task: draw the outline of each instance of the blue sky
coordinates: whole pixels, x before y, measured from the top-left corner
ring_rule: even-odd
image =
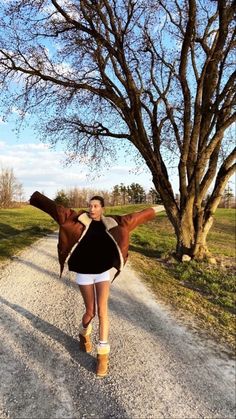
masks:
[[[15,109],[13,114],[7,122],[3,121],[0,113],[0,167],[13,169],[15,175],[18,180],[23,185],[25,200],[29,199],[30,195],[36,190],[42,191],[49,197],[54,198],[58,190],[63,189],[67,189],[76,187],[81,188],[85,187],[89,188],[106,190],[111,191],[114,185],[122,183],[128,185],[134,182],[141,184],[147,192],[153,186],[151,174],[144,163],[135,159],[132,152],[119,151],[117,161],[111,161],[110,166],[105,168],[101,171],[100,169],[94,171],[90,175],[90,166],[81,165],[77,162],[70,166],[65,167],[65,153],[59,144],[56,149],[51,149],[48,145],[41,143],[37,139],[36,133],[28,127],[21,131],[20,135],[16,136],[14,130],[19,111]],[[173,186],[174,192],[178,194],[178,180],[173,169],[170,173],[170,180]],[[48,41],[44,43],[52,54],[56,50],[54,45]],[[27,120],[33,121],[33,115],[28,115]]]
[[[115,184],[123,183],[126,185],[136,182],[142,185],[146,191],[153,186],[152,181],[152,177],[145,165],[135,162],[133,156],[120,152],[116,162],[111,162],[110,167],[90,173],[90,167],[75,163],[69,167],[65,167],[65,153],[59,145],[56,149],[52,149],[47,145],[42,143],[37,140],[37,136],[33,129],[27,128],[23,129],[18,136],[15,132],[17,116],[17,110],[14,115],[8,122],[4,122],[0,116],[0,167],[7,168],[12,168],[16,177],[23,185],[25,200],[29,199],[30,195],[36,190],[42,191],[49,197],[54,198],[57,190],[76,187],[81,188],[94,188],[106,190],[111,190]]]
[[[57,191],[61,189],[67,189],[76,187],[81,188],[85,187],[89,188],[106,190],[111,191],[114,185],[122,183],[128,185],[133,182],[138,183],[143,186],[146,191],[153,187],[152,176],[146,165],[142,161],[135,158],[135,153],[124,151],[119,151],[117,160],[111,162],[109,167],[106,167],[102,170],[94,171],[90,175],[90,166],[82,165],[77,162],[70,166],[65,167],[65,154],[62,147],[59,144],[56,149],[52,149],[46,144],[40,143],[35,132],[28,127],[20,132],[20,136],[16,136],[14,130],[19,112],[16,108],[7,122],[3,121],[0,114],[0,167],[13,169],[15,175],[18,180],[23,186],[25,200],[29,199],[30,195],[36,190],[42,191],[51,198],[55,197]],[[54,54],[57,50],[54,44],[50,41],[41,41],[46,47],[50,54]],[[178,191],[178,185],[177,178],[173,176],[171,179],[176,194]],[[34,121],[34,115],[28,115],[26,119],[30,122]]]
[[[28,127],[21,130],[18,136],[15,131],[17,119],[17,110],[15,110],[13,115],[8,122],[4,122],[0,116],[0,168],[8,168],[13,169],[14,174],[19,182],[23,184],[24,198],[26,201],[36,189],[53,199],[56,195],[56,192],[61,189],[67,190],[74,187],[81,188],[87,188],[111,191],[114,185],[122,183],[128,185],[134,182],[138,183],[143,186],[147,192],[153,186],[151,172],[141,160],[137,161],[132,153],[122,152],[118,153],[117,161],[111,161],[110,166],[103,169],[96,170],[91,172],[91,165],[86,166],[76,162],[70,166],[65,166],[65,152],[59,144],[56,149],[52,149],[49,145],[41,143],[37,138],[36,134],[32,129]],[[170,174],[170,179],[175,193],[178,193],[178,180],[174,172]],[[235,174],[230,180],[229,186],[235,191]]]
[[[13,169],[14,174],[19,182],[23,184],[24,198],[26,201],[36,189],[51,198],[55,197],[58,190],[62,189],[66,190],[74,187],[81,188],[87,188],[111,191],[114,185],[122,183],[128,185],[133,182],[138,183],[143,186],[146,191],[153,187],[152,178],[150,171],[142,161],[137,161],[132,153],[122,152],[118,153],[117,161],[111,161],[110,166],[103,169],[96,170],[91,172],[91,165],[86,166],[76,162],[70,166],[65,166],[65,152],[59,144],[56,149],[52,149],[49,145],[41,143],[37,138],[36,134],[32,129],[28,127],[21,130],[18,136],[15,131],[17,119],[17,109],[8,122],[4,122],[0,115],[0,168],[8,168]],[[178,180],[174,172],[170,174],[170,179],[175,193],[178,193]],[[234,192],[235,186],[235,174],[230,180],[229,184]]]

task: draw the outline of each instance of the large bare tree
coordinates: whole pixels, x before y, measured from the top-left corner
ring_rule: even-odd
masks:
[[[233,105],[235,98],[235,78],[233,48],[235,47],[234,2],[229,0],[83,0],[79,1],[61,0],[9,0],[1,3],[0,78],[6,101],[4,105],[19,107],[23,116],[29,113],[38,115],[39,129],[50,142],[66,141],[71,159],[78,157],[104,162],[108,152],[116,148],[126,140],[136,148],[152,173],[154,185],[161,197],[177,237],[177,253],[181,258],[184,253],[199,259],[208,255],[206,238],[213,221],[213,217],[227,182],[235,169],[235,150],[230,139],[229,130],[235,120]],[[176,201],[170,178],[169,166],[178,168],[180,203]]]

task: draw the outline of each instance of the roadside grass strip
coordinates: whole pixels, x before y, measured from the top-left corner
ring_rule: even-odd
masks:
[[[193,316],[203,331],[223,342],[228,343],[231,349],[235,351],[236,325],[236,315],[235,238],[235,209],[217,209],[215,221],[211,232],[208,237],[208,248],[217,261],[215,265],[203,261],[199,262],[194,260],[189,262],[180,263],[172,256],[175,249],[176,241],[173,228],[164,213],[158,214],[154,221],[138,227],[133,233],[131,239],[131,261],[134,268],[142,273],[142,277],[158,298],[169,305],[183,316]]]
[[[25,206],[21,208],[7,209],[0,209],[0,262],[3,262],[12,257],[20,251],[34,242],[41,237],[53,232],[58,228],[57,224],[46,214],[39,210],[30,206]]]

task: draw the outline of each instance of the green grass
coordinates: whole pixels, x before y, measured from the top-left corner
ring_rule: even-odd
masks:
[[[56,230],[57,224],[46,214],[39,210],[30,206],[25,206],[25,207],[14,209],[0,209],[0,262],[5,261],[13,256],[21,250],[33,243],[37,239]]]
[[[210,231],[208,237],[209,246],[209,250],[215,255],[222,255],[230,257],[235,258],[235,237],[236,229],[235,231],[236,223],[236,214],[235,209],[218,209],[216,213],[215,221],[213,227]]]
[[[173,228],[164,213],[158,214],[155,220],[138,227],[131,235],[131,262],[138,271],[142,272],[142,276],[159,298],[185,316],[194,315],[201,328],[217,338],[229,344],[232,349],[235,344],[235,312],[235,293],[236,289],[235,282],[235,209],[218,209],[215,218],[215,222],[208,237],[208,248],[216,258],[217,264],[213,265],[203,262],[194,261],[182,263],[177,262],[171,255],[175,248],[176,241]]]
[[[195,261],[179,263],[171,256],[175,248],[176,241],[173,228],[164,213],[159,213],[155,219],[135,229],[131,236],[130,253],[130,260],[135,269],[142,273],[142,277],[156,294],[158,299],[162,300],[186,318],[193,316],[202,329],[233,347],[235,343],[235,232],[235,209],[218,209],[215,218],[215,222],[208,236],[208,247],[217,260],[217,265],[211,265],[204,262],[200,263]],[[0,210],[0,263],[10,258],[42,236],[56,230],[59,226],[46,214],[30,205],[19,209]],[[107,208],[106,215],[130,213],[147,207],[147,205],[127,205]]]
[[[144,204],[128,204],[130,205],[125,205],[109,207],[106,208],[105,215],[107,215],[108,216],[113,214],[118,215],[122,215],[130,213],[137,211],[141,211],[142,210],[150,207],[150,205]]]
[[[189,264],[187,263],[176,265],[172,271],[173,276],[178,280],[182,281],[182,283],[192,289],[199,291],[211,302],[222,307],[231,312],[235,313],[235,293],[236,289],[235,284],[235,276],[233,271],[229,269],[227,270],[219,269],[218,267],[212,266],[204,262],[200,264],[194,261]]]

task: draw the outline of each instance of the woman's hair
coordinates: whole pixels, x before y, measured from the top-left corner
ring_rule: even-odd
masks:
[[[104,198],[100,196],[95,195],[97,196],[93,196],[90,200],[91,203],[92,200],[96,200],[100,201],[102,207],[106,206],[105,205],[104,200]]]

